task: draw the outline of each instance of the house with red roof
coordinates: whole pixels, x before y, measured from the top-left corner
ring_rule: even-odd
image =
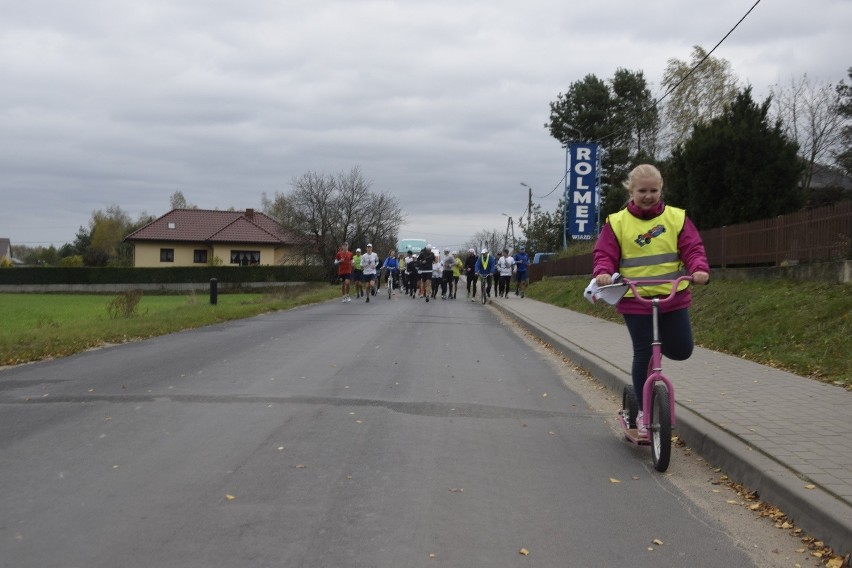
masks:
[[[211,263],[229,266],[305,264],[304,248],[305,239],[300,235],[283,227],[279,222],[265,214],[251,209],[243,211],[227,211],[192,209],[174,209],[127,236],[125,240],[134,246],[134,267],[158,267],[203,265]]]

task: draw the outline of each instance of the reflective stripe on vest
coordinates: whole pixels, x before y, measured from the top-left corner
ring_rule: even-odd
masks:
[[[620,245],[621,253],[619,272],[626,278],[639,281],[653,279],[673,279],[685,274],[684,266],[680,259],[677,247],[678,237],[685,223],[686,214],[683,209],[666,206],[662,214],[652,219],[645,220],[635,217],[625,209],[611,215],[607,219]],[[640,287],[642,296],[668,295],[672,289],[670,285],[658,285]],[[679,292],[688,286],[688,282],[683,282],[678,287]],[[632,292],[628,292],[626,296],[633,296]]]

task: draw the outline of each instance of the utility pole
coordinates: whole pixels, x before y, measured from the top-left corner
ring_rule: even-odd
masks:
[[[532,218],[532,188],[522,181],[520,184],[521,185],[528,188],[528,210],[527,208],[528,214],[528,223],[527,227],[529,228],[531,226]]]

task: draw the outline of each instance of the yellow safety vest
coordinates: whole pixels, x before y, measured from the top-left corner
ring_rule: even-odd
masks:
[[[684,210],[666,205],[662,214],[652,219],[645,220],[635,217],[625,209],[611,215],[607,219],[620,245],[621,257],[619,268],[620,274],[629,279],[635,280],[662,279],[674,279],[685,274],[684,266],[678,252],[678,237],[685,223],[686,214]],[[656,286],[644,286],[639,289],[642,296],[647,297],[670,294],[671,285],[658,285]],[[680,282],[678,292],[688,287],[689,282]],[[628,292],[626,296],[633,296],[632,292]]]

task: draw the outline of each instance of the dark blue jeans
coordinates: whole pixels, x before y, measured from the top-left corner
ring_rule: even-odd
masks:
[[[633,315],[625,314],[624,317],[633,345],[632,379],[640,410],[643,404],[642,390],[648,375],[648,366],[651,358],[653,337],[652,320],[652,315]],[[659,329],[663,355],[672,360],[685,360],[691,356],[694,345],[688,309],[684,309],[659,314]]]

